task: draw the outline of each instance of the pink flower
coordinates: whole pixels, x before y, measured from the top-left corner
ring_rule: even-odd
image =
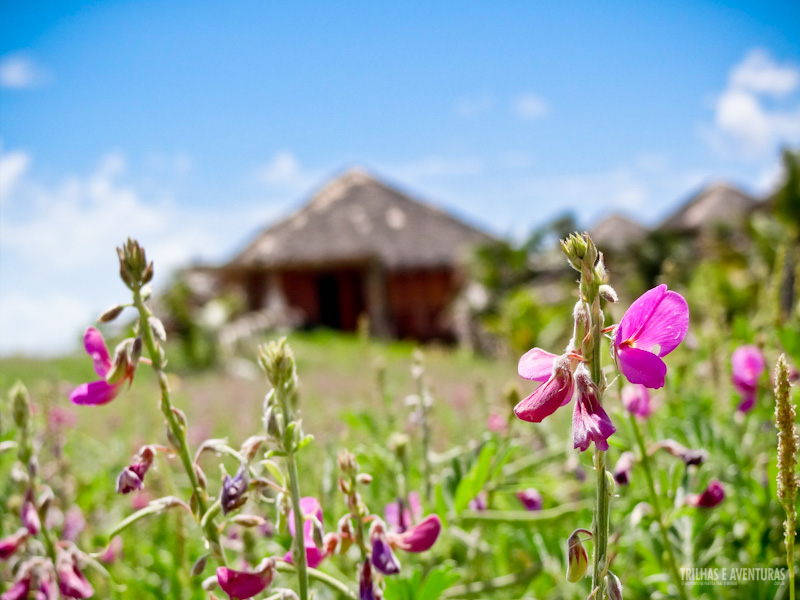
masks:
[[[479,511],[483,511],[487,510],[488,506],[488,494],[484,491],[480,491],[477,496],[468,503],[468,507],[472,510]]]
[[[218,567],[216,571],[217,582],[220,586],[230,597],[244,600],[258,595],[271,584],[275,573],[275,562],[271,559],[265,559],[253,572],[238,571],[225,567]]]
[[[742,412],[747,412],[752,409],[757,396],[758,380],[766,368],[766,361],[760,349],[753,345],[745,345],[737,348],[731,357],[732,369],[732,382],[742,396],[742,400],[737,409]]]
[[[123,542],[121,536],[116,536],[112,538],[104,552],[97,558],[102,564],[110,564],[114,562],[123,555]]]
[[[625,385],[622,390],[621,397],[624,408],[629,412],[638,418],[643,420],[648,418],[653,413],[649,391],[644,385],[638,384],[634,385]]]
[[[79,569],[74,556],[71,552],[61,552],[58,557],[56,567],[60,593],[65,597],[78,599],[91,598],[94,594],[94,589]]]
[[[508,426],[507,419],[503,416],[497,413],[493,413],[488,416],[487,422],[487,426],[488,430],[494,433],[505,434],[508,432]]]
[[[36,535],[39,531],[41,527],[41,523],[38,512],[35,505],[35,498],[32,489],[29,488],[26,492],[24,501],[21,510],[21,521],[31,535]]]
[[[384,511],[386,521],[392,530],[402,533],[406,531],[411,525],[422,517],[422,508],[418,492],[411,491],[408,495],[408,501],[409,507],[405,507],[400,512],[400,507],[403,503],[399,500],[386,505]]]
[[[577,397],[573,413],[573,438],[574,448],[586,451],[593,441],[599,450],[608,450],[609,446],[607,440],[616,430],[609,417],[600,404],[598,397],[598,390],[585,366],[581,363],[576,370],[575,378]]]
[[[0,540],[0,560],[5,561],[16,553],[29,536],[29,532],[27,528],[20,528],[16,533]]]
[[[615,354],[620,370],[631,383],[644,385],[649,388],[661,388],[664,384],[666,372],[666,364],[660,359],[675,349],[684,338],[688,330],[689,318],[689,310],[685,299],[679,294],[667,290],[667,286],[662,284],[639,297],[626,312],[616,330],[614,344]]]
[[[614,478],[617,484],[622,485],[628,485],[630,480],[630,475],[634,464],[635,458],[632,452],[624,452],[620,457],[614,469]]]
[[[540,423],[543,419],[552,414],[561,406],[566,405],[571,400],[573,393],[573,376],[570,359],[567,355],[557,356],[535,347],[520,358],[518,369],[519,375],[526,379],[545,382],[530,395],[518,403],[514,408],[515,415],[522,420],[529,422]]]
[[[708,508],[712,508],[720,504],[725,499],[725,493],[722,484],[716,479],[709,482],[708,486],[702,493],[691,495],[687,497],[687,504],[697,507]]]
[[[437,515],[431,514],[420,522],[404,532],[397,534],[391,532],[387,535],[391,546],[408,552],[417,553],[426,551],[431,548],[438,538],[441,530],[441,521]]]
[[[533,488],[529,488],[518,492],[516,494],[517,499],[523,504],[526,510],[531,511],[538,511],[542,509],[543,505],[543,498],[540,492]]]
[[[79,507],[72,507],[65,513],[62,531],[61,538],[65,540],[75,542],[80,534],[86,527],[86,522]]]
[[[112,384],[107,383],[105,379],[111,369],[113,364],[102,334],[96,328],[88,327],[84,335],[84,348],[93,360],[95,372],[102,378],[97,381],[81,384],[70,394],[70,400],[76,405],[99,405],[108,403],[119,394],[125,381],[133,379],[133,366],[130,367],[125,375],[119,382]]]
[[[306,516],[303,527],[304,542],[308,567],[315,568],[323,561],[327,554],[324,550],[316,547],[314,540],[313,531],[314,525],[313,520],[306,517],[312,516],[316,518],[320,524],[323,522],[323,514],[321,506],[317,499],[313,497],[304,497],[300,499],[300,505],[302,513]],[[291,535],[295,536],[296,532],[294,518],[294,511],[291,509],[288,520],[288,524]],[[291,552],[288,552],[283,559],[287,562],[292,564]]]
[[[28,574],[15,582],[15,584],[0,596],[0,600],[24,600],[28,598],[28,596],[31,584],[31,575]]]
[[[51,429],[56,429],[70,427],[74,427],[77,422],[77,415],[72,410],[59,406],[55,406],[49,411],[48,418],[49,425]]]
[[[538,423],[561,407],[569,403],[577,389],[577,397],[573,414],[573,437],[574,447],[583,451],[587,450],[593,440],[601,450],[608,450],[607,438],[616,431],[608,416],[598,401],[597,389],[584,365],[580,363],[575,367],[578,360],[569,352],[561,356],[554,355],[534,347],[519,360],[518,371],[523,378],[545,382],[529,396],[517,404],[514,409],[516,416],[522,420]]]

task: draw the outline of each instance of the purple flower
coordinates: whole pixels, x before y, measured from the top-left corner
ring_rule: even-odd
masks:
[[[538,511],[542,509],[543,505],[543,498],[540,492],[532,487],[525,490],[517,492],[516,496],[528,511]]]
[[[422,507],[420,502],[419,493],[411,491],[408,495],[408,501],[409,507],[406,507],[402,501],[398,500],[385,506],[384,512],[386,522],[390,527],[391,530],[402,533],[408,529],[411,525],[422,517]]]
[[[370,561],[366,559],[361,566],[360,564],[359,575],[359,600],[377,600],[375,594]]]
[[[155,457],[156,446],[146,445],[141,448],[130,464],[118,476],[116,484],[116,491],[120,494],[127,494],[133,491],[137,491],[142,489],[144,485],[144,477],[151,466]]]
[[[28,529],[24,528],[20,528],[16,533],[0,540],[0,560],[6,560],[15,554],[30,535]]]
[[[232,598],[244,600],[258,595],[271,584],[275,573],[275,562],[271,559],[266,559],[253,571],[238,571],[225,567],[218,567],[216,571],[217,582],[224,591]]]
[[[313,497],[302,497],[300,501],[301,510],[305,517],[303,528],[304,542],[308,567],[316,568],[324,559],[327,555],[324,549],[317,548],[314,541],[313,531],[314,525],[313,520],[307,517],[311,516],[315,517],[319,523],[323,523],[323,514],[321,506],[317,499]],[[288,525],[291,535],[295,537],[296,531],[294,517],[294,511],[291,509],[288,520]],[[292,564],[291,552],[288,552],[283,559],[287,562]]]
[[[88,327],[84,335],[84,348],[93,360],[95,372],[102,378],[97,381],[81,384],[70,394],[70,400],[76,405],[99,405],[108,403],[119,394],[123,385],[126,380],[132,380],[134,370],[131,365],[122,379],[114,384],[107,383],[105,379],[112,367],[113,363],[102,335],[96,328]]]
[[[94,589],[79,569],[74,556],[71,552],[61,552],[57,559],[56,570],[59,583],[59,589],[62,596],[79,599],[90,598],[94,595]]]
[[[371,561],[373,566],[379,571],[385,575],[394,575],[400,572],[400,563],[394,554],[387,538],[386,533],[380,521],[374,521],[370,531],[371,551]]]
[[[609,417],[600,404],[598,397],[598,390],[585,366],[581,363],[576,370],[575,377],[577,396],[573,414],[573,438],[574,448],[586,451],[593,441],[599,450],[608,450],[609,446],[607,440],[616,430]]]
[[[642,420],[646,419],[653,413],[653,407],[651,403],[649,391],[644,385],[637,384],[635,385],[625,385],[622,390],[621,396],[622,404],[627,411]]]
[[[426,551],[431,548],[436,541],[441,531],[441,521],[437,515],[431,514],[420,522],[404,532],[397,534],[390,532],[387,536],[391,546],[408,552],[417,553]]]
[[[742,400],[737,409],[741,412],[747,412],[752,409],[757,396],[758,380],[766,368],[766,361],[760,349],[753,345],[745,345],[737,348],[733,353],[731,358],[732,368],[732,382],[741,395]]]
[[[480,491],[478,495],[469,502],[468,507],[472,510],[479,511],[483,511],[487,510],[488,506],[488,497],[485,491]]]
[[[223,484],[220,498],[223,516],[234,510],[242,506],[246,503],[248,497],[247,492],[249,484],[249,474],[247,464],[241,464],[234,477],[226,474]]]
[[[688,330],[689,318],[689,310],[686,301],[680,294],[667,290],[667,286],[662,284],[639,297],[629,308],[616,329],[614,344],[615,355],[620,370],[631,383],[644,385],[649,388],[661,388],[664,384],[666,372],[666,364],[661,359],[675,349],[684,338]]]
[[[687,504],[697,507],[708,508],[712,508],[720,504],[725,499],[725,493],[722,484],[715,479],[710,481],[707,487],[702,493],[691,495],[687,497]]]
[[[632,452],[624,452],[620,457],[614,469],[614,478],[617,484],[622,485],[628,485],[630,480],[630,476],[634,463],[635,457]]]

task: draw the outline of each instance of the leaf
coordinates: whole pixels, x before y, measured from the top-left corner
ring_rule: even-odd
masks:
[[[427,576],[423,579],[422,572],[418,567],[409,577],[394,577],[385,579],[386,585],[384,596],[385,600],[439,600],[443,591],[449,588],[461,578],[453,571],[453,567],[449,565],[439,565],[428,572]]]
[[[438,600],[443,592],[454,584],[459,581],[460,576],[453,572],[453,568],[448,565],[440,565],[429,572],[424,583],[417,593],[416,598],[419,600]]]
[[[472,466],[466,476],[463,477],[459,483],[455,495],[455,510],[457,514],[464,510],[472,499],[476,497],[483,488],[487,481],[492,459],[496,451],[496,442],[490,441],[485,444],[481,451],[477,460]]]
[[[435,512],[439,517],[444,527],[447,527],[447,521],[446,517],[448,510],[448,505],[446,500],[441,482],[438,482],[435,488]]]

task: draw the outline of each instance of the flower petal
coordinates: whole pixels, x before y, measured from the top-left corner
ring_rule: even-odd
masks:
[[[231,598],[246,599],[256,596],[269,586],[272,580],[272,572],[262,573],[254,573],[234,570],[226,567],[218,567],[216,571],[217,580],[220,586]]]
[[[635,301],[630,306],[621,320],[616,330],[615,337],[615,342],[618,347],[624,342],[632,339],[641,329],[660,302],[666,293],[667,286],[662,284],[646,292]]]
[[[77,405],[100,405],[108,403],[118,395],[120,390],[121,384],[110,385],[104,380],[100,380],[95,382],[85,383],[78,386],[70,395],[70,400]]]
[[[667,290],[667,286],[662,284],[644,294],[634,302],[623,317],[617,330],[615,340],[618,347],[628,341],[633,343],[638,348],[650,351],[660,357],[667,355],[679,345],[688,331],[689,311],[686,301],[680,294]]]
[[[550,377],[552,373],[554,363],[558,356],[538,348],[533,348],[524,354],[520,359],[518,365],[518,374],[525,379],[543,382],[547,381]]]
[[[757,398],[757,394],[755,390],[747,390],[742,393],[742,402],[738,405],[737,410],[743,413],[749,412],[753,407]]]
[[[643,385],[653,389],[664,387],[667,366],[658,356],[652,353],[638,348],[627,346],[622,346],[617,349],[617,356],[620,370],[630,383]]]
[[[533,393],[518,403],[514,409],[515,415],[522,420],[537,423],[553,413],[561,406],[569,402],[573,393],[573,381],[572,374],[568,368],[557,368],[548,380],[537,388]]]
[[[437,515],[431,514],[419,523],[404,533],[398,535],[390,534],[390,540],[391,544],[403,550],[416,553],[423,552],[431,548],[436,541],[441,530],[441,520]]]
[[[90,327],[86,329],[84,336],[84,346],[86,351],[93,360],[95,370],[98,376],[105,378],[112,365],[112,362],[106,344],[102,335],[95,327]]]
[[[736,348],[731,357],[733,382],[740,390],[746,390],[755,389],[759,379],[766,367],[766,362],[763,355],[758,347],[753,345],[747,345]]]

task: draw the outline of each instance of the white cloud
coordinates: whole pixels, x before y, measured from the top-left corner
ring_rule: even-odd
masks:
[[[542,97],[536,94],[528,92],[520,95],[513,101],[513,110],[518,117],[524,120],[532,120],[544,117],[549,113],[549,105]]]
[[[3,206],[12,193],[17,182],[28,169],[30,162],[30,156],[26,153],[22,151],[15,151],[3,153],[0,147],[0,206]]]
[[[489,94],[483,94],[478,96],[459,99],[456,103],[455,108],[456,115],[460,117],[469,118],[484,114],[490,111],[494,105],[494,100]]]
[[[11,54],[0,59],[0,87],[12,89],[23,89],[35,87],[46,82],[46,75],[34,62],[31,58],[23,54]]]
[[[0,353],[19,352],[52,352],[71,347],[80,331],[107,306],[127,299],[125,290],[118,280],[115,248],[129,236],[140,240],[156,267],[156,285],[166,284],[170,271],[195,259],[221,261],[260,224],[274,218],[278,205],[260,201],[232,210],[223,203],[203,208],[181,203],[177,195],[155,185],[132,184],[125,155],[110,152],[88,174],[71,174],[54,183],[42,183],[33,172],[22,169],[15,179],[0,216]],[[19,163],[18,152],[0,153],[0,165],[8,161]],[[36,318],[52,313],[58,317]]]
[[[786,65],[777,65],[765,50],[757,48],[750,51],[742,62],[733,69],[730,75],[730,85],[736,88],[752,91],[756,93],[772,95],[778,97],[784,96],[795,90],[800,84],[800,72],[797,68]]]
[[[708,140],[718,149],[727,154],[739,155],[748,159],[759,159],[772,152],[781,144],[795,144],[800,142],[800,101],[795,93],[800,87],[800,67],[792,65],[779,65],[762,49],[753,49],[730,73],[727,86],[717,98],[714,106],[713,125],[706,133]]]

